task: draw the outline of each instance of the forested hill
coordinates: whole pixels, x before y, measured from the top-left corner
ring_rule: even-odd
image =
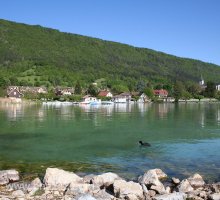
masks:
[[[4,20],[0,20],[0,76],[4,76],[12,84],[15,79],[26,84],[33,84],[37,82],[41,84],[66,85],[75,84],[76,80],[80,80],[87,83],[103,78],[110,84],[122,83],[123,84],[134,84],[140,80],[150,81],[152,83],[169,83],[176,80],[185,81],[198,81],[202,73],[205,80],[220,82],[220,67],[216,65],[203,62],[196,60],[181,58],[152,50],[143,48],[138,48],[127,45],[69,33],[63,33],[57,30],[42,27],[38,25],[34,26],[11,22]]]

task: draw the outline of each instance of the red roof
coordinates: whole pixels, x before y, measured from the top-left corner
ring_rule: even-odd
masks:
[[[99,96],[106,97],[109,92],[110,91],[102,91],[97,95]]]
[[[154,90],[154,94],[156,95],[167,96],[168,95],[168,91],[163,89],[159,89],[161,90]]]

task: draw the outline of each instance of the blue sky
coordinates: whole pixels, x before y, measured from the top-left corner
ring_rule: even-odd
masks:
[[[48,27],[58,29],[61,31],[75,33],[128,44],[139,47],[144,47],[164,52],[178,56],[192,58],[214,63],[220,65],[220,0],[0,0],[0,18],[8,20],[30,24],[37,24]]]

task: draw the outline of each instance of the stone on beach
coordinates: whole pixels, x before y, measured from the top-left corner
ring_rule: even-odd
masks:
[[[152,199],[154,200],[185,200],[187,195],[184,193],[180,192],[176,192],[171,194],[167,194],[156,196]]]
[[[76,199],[79,200],[97,200],[97,199],[88,194],[84,195],[83,195]]]
[[[172,182],[177,185],[178,183],[179,185],[180,181],[178,178],[172,177]]]
[[[140,184],[144,184],[150,187],[150,189],[155,190],[157,193],[162,194],[166,193],[166,191],[164,187],[164,186],[159,179],[161,179],[167,177],[167,176],[162,170],[158,169],[151,169],[153,170],[149,170],[143,175],[144,176],[140,178],[139,181]]]
[[[102,186],[107,187],[114,183],[115,180],[117,180],[121,179],[118,175],[114,173],[109,172],[107,173],[106,173],[99,175],[93,177],[91,181],[93,184]]]
[[[87,183],[81,183],[71,182],[65,194],[68,195],[78,196],[84,194],[91,192],[96,188],[93,187],[95,186]],[[99,187],[98,189],[100,190]]]
[[[200,175],[196,173],[197,174],[195,174],[192,176],[191,176],[187,179],[192,187],[196,187],[197,189],[197,187],[201,187],[205,185],[205,183],[201,175]]]
[[[13,192],[12,191],[12,196],[16,198],[20,198],[25,196],[24,192],[21,190],[17,190]]]
[[[159,179],[161,179],[167,177],[167,175],[163,172],[161,171],[163,170],[155,169],[151,169],[153,170],[148,170],[139,180],[139,181],[141,184],[152,185],[160,186],[162,184]]]
[[[187,193],[193,191],[194,190],[187,179],[186,179],[182,181],[181,181],[180,185],[178,187],[179,192]]]
[[[133,182],[134,181],[127,182],[124,180],[116,180],[113,185],[114,191],[115,196],[119,198],[126,199],[135,200],[142,199],[144,198],[143,191],[143,190],[140,184]]]
[[[11,169],[13,170],[6,170],[0,171],[0,185],[5,185],[11,182],[19,181],[19,172],[15,170]]]
[[[41,187],[42,189],[42,184],[40,179],[39,178],[35,178],[30,184],[30,185],[27,189],[27,191],[31,194],[29,195],[34,195],[36,191],[40,189]]]
[[[61,190],[65,190],[68,185],[73,182],[77,183],[82,182],[82,178],[75,174],[75,173],[62,170],[63,169],[53,168],[47,168],[46,173],[44,177],[44,182],[45,186],[49,188],[50,189]]]
[[[212,194],[209,196],[211,200],[220,200],[220,193],[216,193]]]

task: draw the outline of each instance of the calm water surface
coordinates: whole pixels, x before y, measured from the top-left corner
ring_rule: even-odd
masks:
[[[118,173],[122,176],[129,178],[136,177],[148,169],[157,167],[162,169],[171,176],[176,176],[182,178],[197,172],[201,173],[207,180],[220,180],[220,104],[216,103],[208,104],[187,103],[189,104],[144,104],[122,105],[92,107],[86,106],[82,107],[76,106],[57,106],[31,105],[12,105],[0,104],[0,169],[16,168],[25,173],[29,172],[36,173],[44,172],[45,168],[49,166],[54,166],[78,172],[93,173],[108,171],[112,171]],[[153,145],[149,148],[140,148],[138,144],[139,140],[147,141]]]

